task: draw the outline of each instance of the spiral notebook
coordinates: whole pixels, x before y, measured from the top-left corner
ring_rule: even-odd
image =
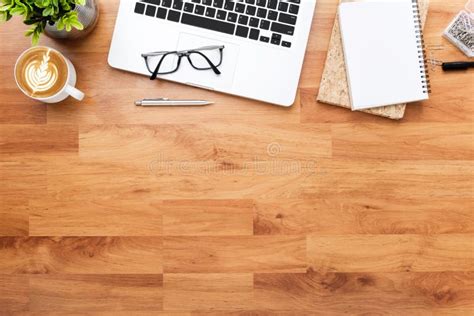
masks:
[[[420,16],[416,0],[389,0],[381,1],[374,0],[370,1],[341,3],[339,7],[339,19],[351,101],[352,110],[360,110],[395,104],[427,100],[429,96],[429,89],[421,29]]]

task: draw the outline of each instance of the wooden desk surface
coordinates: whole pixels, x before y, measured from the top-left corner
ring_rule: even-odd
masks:
[[[315,101],[336,10],[336,0],[319,0],[297,102],[291,110],[165,82],[156,82],[108,68],[106,62],[118,1],[102,1],[100,25],[88,39],[75,43],[59,43],[43,38],[42,43],[56,47],[69,56],[78,68],[79,86],[89,96],[82,104],[71,100],[50,107],[29,101],[16,89],[12,73],[15,58],[30,45],[20,20],[0,26],[0,109],[0,314],[36,314],[96,313],[113,315],[178,314],[265,314],[280,311],[279,315],[325,315],[374,313],[397,315],[474,315],[473,113],[474,107],[473,72],[444,74],[438,70],[432,72],[433,94],[430,101],[409,106],[404,121],[395,122],[322,104]],[[431,0],[426,36],[428,46],[441,45],[444,49],[431,51],[436,59],[461,60],[464,56],[441,37],[442,31],[466,1]],[[206,98],[218,102],[213,106],[198,108],[143,109],[131,103],[144,96],[159,96]]]

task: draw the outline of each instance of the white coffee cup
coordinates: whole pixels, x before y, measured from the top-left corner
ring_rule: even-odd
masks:
[[[76,71],[71,61],[58,51],[52,48],[43,46],[36,46],[28,49],[23,52],[19,57],[15,65],[14,75],[17,86],[25,95],[35,100],[46,103],[57,103],[62,101],[71,96],[76,99],[80,101],[84,99],[85,95],[83,92],[75,88],[77,77]],[[26,91],[22,87],[18,82],[17,73],[17,68],[19,63],[25,55],[32,50],[38,49],[41,48],[48,49],[55,52],[59,56],[63,59],[67,66],[67,78],[65,81],[65,83],[61,89],[53,95],[46,97],[36,97],[32,96]]]

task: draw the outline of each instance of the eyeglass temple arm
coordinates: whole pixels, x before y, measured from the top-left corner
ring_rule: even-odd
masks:
[[[181,51],[161,51],[145,53],[141,54],[142,57],[146,57],[157,56],[166,54],[171,53],[179,53],[191,51],[208,50],[218,49],[222,49],[226,47],[223,45],[215,45],[213,46],[206,46],[194,49],[185,50]]]
[[[206,46],[194,49],[190,49],[181,51],[179,52],[188,52],[193,51],[210,50],[219,49],[223,49],[226,47],[223,45],[214,45],[212,46]]]
[[[148,57],[164,55],[170,53],[177,53],[177,51],[156,51],[158,52],[154,52],[144,53],[140,55],[143,57]]]

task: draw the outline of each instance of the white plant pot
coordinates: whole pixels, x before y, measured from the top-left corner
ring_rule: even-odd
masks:
[[[56,24],[53,25],[47,24],[45,28],[45,34],[51,38],[60,39],[75,39],[82,38],[88,35],[95,27],[97,23],[99,16],[99,10],[97,0],[87,0],[85,6],[76,6],[74,11],[78,12],[78,19],[84,26],[84,30],[78,30],[73,28],[70,32],[63,30],[61,31],[57,30]]]

